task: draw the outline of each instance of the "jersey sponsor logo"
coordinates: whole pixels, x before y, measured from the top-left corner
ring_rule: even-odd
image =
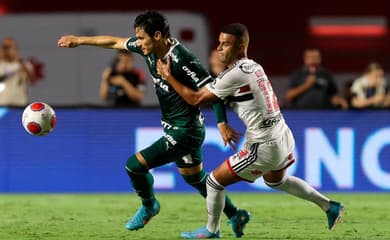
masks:
[[[282,119],[282,116],[279,112],[279,114],[273,117],[263,120],[260,125],[260,128],[265,128],[270,127],[276,124]]]
[[[153,81],[156,87],[157,86],[159,87],[166,92],[169,92],[169,86],[167,84],[163,83],[161,79],[160,78],[156,78],[152,76]]]
[[[174,147],[177,143],[177,142],[171,135],[167,134],[166,133],[165,137],[169,143],[171,143]]]
[[[248,74],[253,73],[258,65],[257,63],[244,63],[239,66],[239,67],[241,71]]]
[[[172,125],[162,120],[161,119],[161,124],[164,129],[169,129],[167,130],[171,129],[176,130],[179,128],[177,127]]]
[[[186,65],[182,66],[182,68],[186,73],[187,75],[191,77],[191,79],[195,81],[196,82],[200,81],[199,80],[199,78],[198,78],[196,73],[192,71],[186,66],[184,66]]]

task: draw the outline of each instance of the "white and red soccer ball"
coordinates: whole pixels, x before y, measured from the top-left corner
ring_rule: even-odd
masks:
[[[42,136],[47,134],[52,131],[56,124],[56,117],[55,112],[52,107],[45,103],[41,102],[34,102],[29,105],[24,109],[22,117],[22,122],[23,126],[28,133],[35,136]]]

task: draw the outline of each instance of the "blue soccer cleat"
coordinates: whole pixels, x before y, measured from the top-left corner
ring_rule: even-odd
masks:
[[[191,232],[183,232],[181,233],[181,237],[188,239],[205,239],[220,238],[220,232],[214,233],[209,232],[205,225],[204,227],[198,229]]]
[[[159,213],[160,209],[160,205],[158,201],[156,200],[153,206],[154,207],[146,207],[142,205],[132,218],[129,220],[125,227],[129,230],[137,230],[144,227],[151,219],[151,218],[155,216]]]
[[[250,220],[250,214],[249,212],[245,210],[239,209],[235,215],[229,219],[228,224],[230,224],[235,237],[238,238],[239,238],[243,235],[244,235],[243,231],[246,225]]]
[[[337,224],[338,223],[340,222],[342,218],[342,214],[344,210],[344,205],[338,202],[332,201],[330,201],[330,207],[326,212],[327,217],[328,221],[328,228],[329,230],[333,230]]]

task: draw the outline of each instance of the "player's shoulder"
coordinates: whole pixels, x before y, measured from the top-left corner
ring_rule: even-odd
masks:
[[[233,75],[245,75],[249,74],[254,73],[260,70],[263,72],[265,72],[264,71],[261,65],[255,61],[251,59],[240,59],[231,67],[230,71],[227,71],[226,74]]]
[[[170,56],[174,58],[187,59],[191,59],[195,58],[195,56],[184,44],[180,43],[177,39],[171,38],[170,41],[171,45]]]

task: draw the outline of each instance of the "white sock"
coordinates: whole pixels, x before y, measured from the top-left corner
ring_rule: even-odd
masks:
[[[285,176],[281,182],[277,183],[264,182],[269,186],[275,189],[279,190],[284,191],[297,197],[307,200],[316,204],[324,211],[328,210],[330,206],[329,199],[320,193],[307,183],[303,180],[294,176]]]
[[[211,173],[208,177],[206,182],[207,192],[207,198],[206,196],[207,206],[208,217],[207,228],[209,232],[216,233],[220,228],[220,221],[221,217],[225,204],[225,198],[226,192],[223,186],[214,178],[213,173]]]

